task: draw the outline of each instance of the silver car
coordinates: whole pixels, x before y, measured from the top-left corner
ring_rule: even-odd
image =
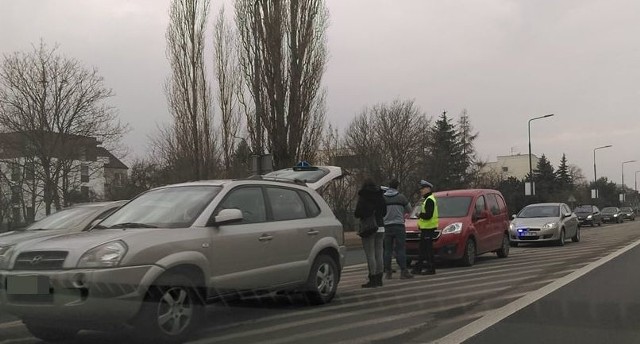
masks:
[[[8,256],[8,251],[13,249],[17,245],[25,244],[35,239],[89,230],[94,224],[105,218],[128,201],[125,200],[121,201],[98,202],[78,204],[61,210],[42,219],[33,223],[24,229],[4,233],[0,233],[0,269],[4,268],[4,257]]]
[[[577,216],[573,213],[567,205],[563,203],[540,203],[526,206],[517,214],[511,222],[510,227],[510,238],[512,246],[516,246],[520,243],[531,242],[554,242],[561,246],[565,245],[565,240],[569,238],[575,242],[580,242],[580,230]]]
[[[22,319],[32,334],[44,340],[71,338],[81,329],[105,329],[114,324],[124,324],[132,327],[147,340],[183,341],[203,318],[206,301],[245,291],[256,292],[282,290],[302,292],[310,303],[321,304],[330,302],[335,295],[346,251],[342,226],[320,195],[301,181],[311,184],[328,175],[341,175],[340,168],[310,168],[300,171],[300,178],[266,176],[258,179],[190,182],[153,189],[138,196],[89,231],[39,240],[25,248],[13,252],[6,270],[0,270],[0,274],[6,282],[0,289],[0,306]]]

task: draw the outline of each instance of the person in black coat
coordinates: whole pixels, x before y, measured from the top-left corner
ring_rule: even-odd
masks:
[[[358,193],[358,200],[354,214],[356,218],[363,220],[368,217],[374,216],[378,230],[374,233],[370,235],[362,237],[362,243],[368,264],[369,274],[369,281],[361,286],[367,288],[382,286],[383,267],[383,249],[384,227],[384,218],[387,210],[386,203],[383,196],[384,192],[372,179],[366,179]]]

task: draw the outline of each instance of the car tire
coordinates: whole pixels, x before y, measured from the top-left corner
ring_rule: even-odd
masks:
[[[205,309],[203,299],[198,293],[191,279],[181,274],[168,274],[160,277],[148,290],[140,310],[134,322],[135,331],[138,337],[147,341],[155,341],[165,343],[183,343],[199,325],[204,317]]]
[[[508,235],[504,234],[506,235],[503,235],[502,245],[496,252],[497,256],[500,258],[507,258],[509,254],[510,243]]]
[[[601,221],[598,222],[598,226],[600,227],[603,223],[602,219]]]
[[[52,325],[29,321],[24,321],[25,325],[28,330],[33,336],[46,342],[57,342],[70,340],[76,337],[76,336],[80,329],[75,328],[71,328],[61,327],[60,324]]]
[[[561,230],[559,239],[556,242],[557,245],[560,246],[564,246],[565,244],[565,237],[566,233],[564,228],[561,229]]]
[[[315,260],[310,271],[307,282],[307,286],[306,297],[310,304],[319,305],[329,303],[335,296],[340,277],[340,273],[338,269],[338,265],[333,258],[327,255],[321,254]]]
[[[460,264],[463,266],[468,266],[466,267],[472,266],[474,265],[477,252],[475,241],[473,239],[469,238],[466,243],[464,251],[463,256],[460,260]]]
[[[581,231],[580,227],[577,227],[576,230],[576,234],[571,238],[573,242],[579,242],[580,240],[580,231]]]

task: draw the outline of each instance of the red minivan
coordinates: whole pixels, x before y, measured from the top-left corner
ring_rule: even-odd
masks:
[[[495,252],[501,258],[507,257],[509,252],[509,221],[508,210],[503,196],[499,191],[487,189],[467,189],[463,190],[441,191],[434,194],[437,202],[439,215],[439,224],[433,244],[437,259],[456,260],[466,267],[474,264],[476,256],[488,252]],[[420,211],[419,204],[406,222],[406,249],[408,262],[417,259],[420,233],[417,227],[417,215]]]

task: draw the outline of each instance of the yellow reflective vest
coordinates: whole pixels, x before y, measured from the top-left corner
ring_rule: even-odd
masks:
[[[424,199],[422,203],[421,212],[424,213],[425,211],[425,205],[427,200],[430,199],[433,201],[434,205],[433,215],[430,219],[426,220],[421,218],[418,219],[418,228],[422,230],[430,229],[434,230],[437,229],[439,221],[438,220],[438,209],[436,199],[433,194]]]

